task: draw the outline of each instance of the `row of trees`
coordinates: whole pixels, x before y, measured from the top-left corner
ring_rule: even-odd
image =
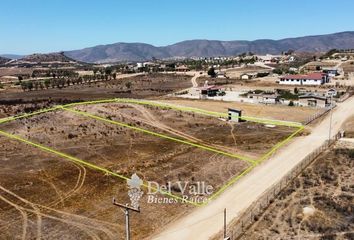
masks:
[[[101,75],[86,75],[78,77],[72,78],[68,77],[54,78],[41,79],[37,80],[23,81],[19,79],[19,84],[23,90],[24,91],[40,90],[52,88],[63,88],[71,85],[75,85],[84,84],[100,81],[108,81],[114,79],[116,79],[116,73],[112,73],[114,74],[106,75],[107,74]]]

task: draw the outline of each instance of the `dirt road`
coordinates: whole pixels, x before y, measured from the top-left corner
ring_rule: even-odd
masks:
[[[223,208],[227,209],[227,216],[228,222],[235,218],[253,202],[259,198],[264,191],[277,182],[308,154],[318,147],[328,138],[329,114],[320,124],[313,129],[311,134],[307,136],[299,137],[290,144],[281,150],[269,160],[256,168],[250,173],[243,178],[236,184],[230,188],[217,199],[206,206],[197,209],[188,215],[169,225],[160,233],[151,239],[160,239],[179,240],[183,239],[204,240],[209,238],[222,229],[223,223]],[[333,112],[332,134],[340,130],[341,126],[347,118],[354,114],[354,96],[343,103],[339,104]]]
[[[199,75],[196,73],[192,78],[191,80],[193,88],[197,88],[198,86],[198,84],[196,80],[197,80],[197,78],[201,75]]]

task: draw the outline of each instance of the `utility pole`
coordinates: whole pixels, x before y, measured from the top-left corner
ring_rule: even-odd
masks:
[[[328,140],[330,145],[331,137],[331,133],[332,123],[333,107],[332,100],[333,102],[333,97],[331,94],[330,99],[330,120],[329,131],[329,135]]]
[[[125,226],[126,232],[126,240],[130,240],[130,231],[129,214],[129,210],[140,213],[140,209],[138,207],[138,209],[131,207],[127,204],[126,205],[116,202],[115,198],[113,198],[113,205],[117,206],[124,209],[125,216],[126,228]]]
[[[227,234],[226,219],[226,207],[224,210],[224,239],[225,239],[228,237],[226,236]]]

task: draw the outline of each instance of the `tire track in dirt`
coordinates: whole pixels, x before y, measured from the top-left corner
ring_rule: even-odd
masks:
[[[53,215],[48,214],[28,208],[20,206],[14,203],[13,204],[18,206],[20,210],[40,215],[41,217],[45,217],[54,220],[59,221],[68,225],[77,227],[82,230],[93,239],[100,239],[97,234],[93,233],[91,229],[105,233],[110,239],[114,239],[114,234],[108,229],[102,226],[97,226],[97,223],[108,223],[102,221],[81,216],[73,214],[67,213],[54,209],[48,207],[33,203],[4,188],[0,185],[0,189],[16,198],[21,201],[25,204],[30,205],[36,205],[43,208],[47,210],[53,211],[58,214],[67,215],[68,217],[79,218],[77,221],[68,219],[61,218]],[[6,201],[10,201],[9,200],[1,196],[0,197]],[[82,223],[82,220],[85,220],[86,224]],[[116,224],[110,224],[116,227]]]
[[[139,105],[131,104],[126,104],[141,112],[145,119],[135,117],[133,118],[130,116],[125,114],[119,113],[123,115],[128,118],[134,120],[138,120],[146,124],[157,128],[181,137],[192,142],[197,142],[195,143],[203,144],[204,146],[217,148],[219,150],[226,151],[232,153],[236,153],[235,149],[228,147],[215,144],[210,144],[200,139],[180,131],[176,129],[170,127],[162,123],[152,115],[150,111],[144,107]],[[241,152],[245,156],[249,156],[247,155],[249,154]]]
[[[0,199],[13,207],[18,211],[19,211],[21,215],[23,220],[22,227],[22,235],[21,239],[25,240],[26,239],[28,223],[28,216],[26,212],[18,205],[12,202],[5,198],[1,195],[0,194]]]
[[[28,202],[28,205],[33,209],[33,213],[36,215],[37,221],[37,238],[40,238],[41,227],[42,221],[40,214],[40,210],[39,209],[34,203],[30,202]],[[16,208],[15,205],[18,206],[17,210],[19,210],[21,209],[20,205],[17,204],[9,200],[4,200],[7,198],[1,198],[5,201],[9,203],[10,202],[12,202],[14,207]],[[26,213],[26,219],[32,215]],[[6,189],[0,186],[0,189],[2,190]],[[6,190],[4,191],[7,192]],[[21,212],[22,214],[22,211]],[[26,227],[27,229],[27,226]]]
[[[230,122],[227,123],[229,124],[231,128],[230,132],[234,142],[235,146],[236,147],[237,147],[236,138],[234,134],[234,128],[235,130],[234,126],[235,125]]]
[[[81,166],[80,164],[72,163],[79,171],[79,175],[77,179],[76,183],[73,189],[72,189],[67,193],[65,195],[62,199],[55,201],[51,203],[47,206],[32,203],[22,198],[10,191],[0,186],[0,189],[16,197],[22,201],[27,203],[32,206],[39,206],[42,208],[62,214],[77,217],[83,218],[91,220],[90,218],[86,218],[82,216],[77,215],[63,212],[52,208],[51,207],[56,205],[62,201],[70,197],[79,191],[82,187],[84,183],[86,175],[86,171],[85,167]],[[41,220],[39,213],[40,213],[39,209],[37,208],[36,207],[37,218],[39,226],[38,228],[40,228]],[[13,221],[8,223],[8,226],[14,223],[20,219],[16,219]],[[31,216],[31,212],[30,214],[26,214],[26,215]],[[94,220],[93,221],[97,222],[100,220]],[[105,222],[101,221],[106,224],[109,222]],[[117,225],[113,224],[111,225],[115,226]]]
[[[64,206],[64,201],[76,193],[80,190],[84,183],[85,178],[86,174],[86,169],[82,166],[80,164],[74,163],[69,163],[76,166],[79,170],[79,175],[76,184],[73,189],[72,189],[66,193],[64,197],[61,196],[59,200],[54,201],[48,204],[48,206],[47,206],[36,204],[37,205],[49,208],[55,206],[60,203],[62,203],[62,206]],[[17,221],[18,219],[15,218],[14,221],[8,223],[8,225],[9,225]],[[82,168],[83,170],[84,173],[82,173]],[[0,190],[2,187],[3,186],[0,186]],[[3,190],[5,189],[4,187]],[[30,217],[30,214],[29,215]]]

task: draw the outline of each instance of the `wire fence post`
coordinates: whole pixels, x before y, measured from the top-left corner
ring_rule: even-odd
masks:
[[[340,139],[340,131],[331,138],[332,139],[327,139],[324,143],[306,156],[287,174],[281,179],[266,191],[261,197],[242,213],[238,220],[233,224],[235,225],[230,225],[230,230],[232,234],[231,239],[235,240],[242,236],[246,232],[247,228],[253,224],[258,218],[254,218],[263,213],[266,209],[268,205],[274,202],[273,199],[275,199],[278,194],[292,181],[308,166],[325,150],[333,143]]]

